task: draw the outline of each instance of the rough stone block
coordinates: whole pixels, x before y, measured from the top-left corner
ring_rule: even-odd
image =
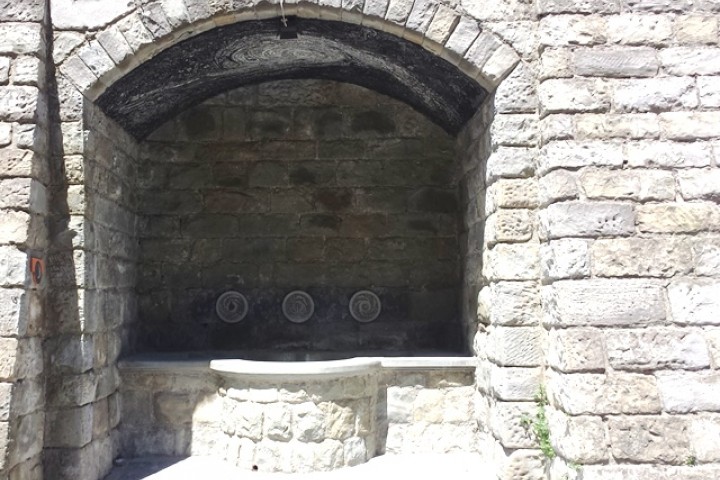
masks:
[[[543,81],[538,88],[541,113],[544,113],[603,112],[609,110],[611,103],[611,93],[606,83],[601,80],[589,78],[574,78],[572,79],[551,79]]]
[[[720,325],[720,317],[718,313],[720,309],[720,282],[707,280],[703,281],[681,280],[670,284],[668,288],[668,295],[674,323],[694,325]]]
[[[511,452],[506,459],[504,459],[498,468],[498,480],[513,480],[517,479],[530,480],[541,480],[545,478],[545,460],[541,453],[536,449],[519,449]]]
[[[709,77],[698,77],[697,81],[700,103],[701,106],[715,108],[720,107],[720,76],[711,76]]]
[[[519,242],[524,242],[530,239],[532,235],[534,224],[533,218],[530,211],[526,210],[504,209],[500,209],[488,218],[485,229],[487,245],[493,245],[499,242],[506,242],[510,243]]]
[[[28,240],[28,236],[31,218],[27,213],[18,211],[9,211],[5,210],[0,212],[0,216],[3,220],[0,220],[0,243],[8,243],[23,244]]]
[[[558,168],[578,168],[590,166],[620,167],[623,163],[623,158],[621,146],[617,144],[597,141],[584,142],[566,141],[552,142],[542,147],[539,158],[539,169],[542,174]]]
[[[489,427],[493,434],[501,443],[506,448],[536,448],[536,440],[530,427],[525,425],[523,420],[534,416],[537,408],[535,404],[530,402],[496,402],[490,409]]]
[[[613,97],[615,108],[620,111],[627,112],[650,112],[667,111],[677,109],[692,109],[698,105],[698,96],[693,79],[686,77],[660,77],[662,78],[625,80],[619,83],[615,84]]]
[[[543,344],[544,334],[542,330],[536,327],[512,327],[496,326],[489,331],[487,357],[502,367],[533,367],[541,364],[543,355]]]
[[[153,399],[153,411],[154,417],[159,423],[175,426],[192,423],[193,411],[195,406],[190,397],[186,394],[181,394],[169,392],[160,392],[155,395]]]
[[[591,15],[587,16],[581,15],[552,15],[541,18],[539,26],[539,41],[541,45],[552,46],[560,46],[591,45],[605,43],[606,39],[607,20],[601,16]]]
[[[595,1],[593,0],[539,0],[537,4],[539,14],[579,13],[619,13],[621,4],[620,0]]]
[[[543,80],[555,78],[565,78],[573,76],[572,65],[572,53],[570,49],[566,48],[553,48],[549,47],[544,49],[541,55],[538,76],[539,80]]]
[[[462,16],[458,22],[455,28],[445,44],[445,48],[454,54],[458,61],[465,54],[477,37],[480,32],[480,29],[477,20],[467,16]]]
[[[438,5],[437,9],[425,33],[425,38],[439,45],[444,45],[449,38],[460,18],[459,14],[452,9],[444,5]]]
[[[680,193],[685,200],[716,200],[720,199],[720,170],[716,169],[694,169],[690,170],[682,170],[678,172],[678,183]]]
[[[568,202],[549,205],[541,217],[541,225],[547,237],[551,239],[567,237],[625,236],[634,233],[635,227],[635,214],[631,205],[621,203],[585,202]]]
[[[720,48],[672,47],[660,51],[659,56],[661,64],[665,71],[672,75],[715,75],[720,74]]]
[[[538,392],[542,381],[542,368],[524,368],[500,367],[493,365],[490,372],[490,383],[492,391],[498,399],[506,401],[533,401]]]
[[[654,204],[640,205],[636,207],[638,228],[641,232],[664,233],[692,233],[702,231],[715,231],[720,230],[720,206],[710,203],[676,203],[674,204]]]
[[[530,242],[532,243],[514,244],[498,244],[491,250],[487,250],[484,254],[485,260],[484,269],[488,278],[495,280],[531,280],[539,278],[540,273],[539,268],[539,244]]]
[[[496,208],[534,208],[538,206],[538,183],[536,179],[500,179],[489,188],[487,196],[489,205],[488,210],[492,211]]]
[[[45,446],[52,448],[78,448],[88,444],[92,438],[93,416],[93,405],[89,404],[82,407],[58,410],[51,410],[45,413],[47,416],[45,432]]]
[[[580,176],[580,182],[587,197],[593,199],[627,199],[639,201],[658,200],[673,200],[675,196],[675,180],[671,172],[656,170],[627,170],[621,171],[599,170],[585,170]]]
[[[572,278],[581,278],[589,276],[590,272],[590,268],[588,242],[584,240],[574,239],[562,239],[555,240],[541,246],[542,278],[545,280],[552,280]]]
[[[38,23],[0,23],[0,54],[12,54],[16,55],[27,54],[36,54],[43,48],[44,42],[42,35],[42,26]]]
[[[38,91],[37,87],[31,86],[5,86],[0,88],[0,121],[17,122],[27,122],[33,120],[39,108],[38,101]]]
[[[660,132],[657,114],[583,114],[576,117],[574,138],[581,139],[612,139],[616,138],[627,139],[659,138]]]
[[[716,414],[701,414],[692,417],[688,433],[690,442],[690,449],[699,462],[716,462],[720,461],[720,445],[715,440],[720,437],[720,416]]]
[[[655,50],[646,48],[624,49],[617,48],[609,50],[589,49],[576,49],[573,53],[573,63],[575,73],[580,76],[603,77],[651,77],[657,75],[659,64]]]
[[[718,131],[717,126],[720,122],[720,112],[667,112],[660,114],[660,125],[665,135],[668,139],[685,141],[691,141],[702,139],[720,138],[720,131]]]
[[[665,293],[663,287],[646,281],[638,280],[610,280],[592,279],[559,281],[542,289],[544,304],[547,308],[545,320],[546,324],[571,327],[576,326],[638,326],[664,322],[666,318]]]
[[[597,276],[606,277],[638,276],[643,277],[671,277],[675,275],[689,273],[692,267],[690,245],[683,239],[665,238],[661,239],[651,238],[629,238],[625,239],[599,239],[592,245],[591,253],[593,273]]]
[[[564,372],[576,372],[605,371],[605,352],[602,331],[594,328],[571,328],[569,329],[551,329],[549,335],[548,364],[557,370]]]
[[[558,454],[572,462],[582,464],[602,463],[608,459],[609,453],[607,446],[608,440],[605,427],[601,418],[596,416],[569,416],[554,409],[548,409],[548,420],[551,441]]]
[[[535,89],[536,80],[529,67],[524,64],[520,64],[512,72],[500,85],[495,92],[495,107],[499,113],[531,113],[536,111],[537,107],[537,97]]]
[[[607,24],[607,37],[610,42],[628,45],[665,45],[669,43],[673,33],[672,23],[672,18],[668,16],[631,13],[624,13],[622,14],[608,17]]]
[[[548,377],[548,394],[559,408],[570,415],[585,415],[660,413],[661,407],[655,376],[625,373],[609,375],[581,373],[564,374],[553,372]]]
[[[691,455],[688,433],[688,419],[681,417],[670,417],[625,416],[621,417],[609,417],[608,422],[611,450],[614,458],[623,462],[654,463],[679,465],[685,463]]]
[[[537,143],[539,134],[537,123],[537,115],[533,114],[498,114],[495,118],[491,126],[491,132],[490,136],[494,146],[534,147]]]
[[[692,249],[694,270],[697,275],[704,276],[720,276],[720,238],[709,238],[707,239],[697,239],[692,242]]]
[[[671,413],[684,413],[710,411],[720,411],[720,374],[716,371],[707,371],[703,372],[664,372],[656,374],[658,387],[662,400],[664,411]]]
[[[490,155],[487,160],[486,169],[486,181],[489,185],[501,178],[527,178],[533,175],[535,168],[535,160],[536,152],[534,149],[505,147],[500,147]]]
[[[710,359],[704,338],[698,331],[662,328],[650,328],[641,330],[607,330],[605,333],[608,361],[615,370],[635,370],[642,371],[664,369],[697,369],[710,367]]]
[[[578,199],[580,192],[576,173],[568,170],[552,170],[539,179],[539,189],[540,203],[543,207],[556,202],[566,200],[574,200]]]
[[[680,143],[660,141],[643,141],[641,142],[626,142],[623,146],[623,157],[629,167],[667,167],[680,168],[709,166],[713,160],[710,145],[702,142],[686,143]]]
[[[539,321],[540,298],[538,286],[535,282],[497,282],[483,289],[488,298],[486,306],[490,323],[501,325],[536,325]]]

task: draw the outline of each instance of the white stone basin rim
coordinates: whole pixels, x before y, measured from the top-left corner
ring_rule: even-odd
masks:
[[[382,365],[381,359],[368,357],[336,360],[296,362],[259,361],[234,359],[211,360],[210,365],[210,370],[226,377],[262,379],[306,379],[336,377],[348,377],[369,374],[380,369]]]

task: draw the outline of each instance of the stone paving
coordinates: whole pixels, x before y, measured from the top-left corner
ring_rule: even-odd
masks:
[[[438,478],[442,476],[459,480],[481,480],[493,478],[491,466],[483,462],[480,456],[469,454],[444,454],[442,455],[390,455],[377,457],[362,465],[326,472],[299,474],[267,473],[237,468],[225,462],[207,457],[191,457],[183,459],[176,457],[147,457],[130,460],[120,466],[115,467],[105,480],[195,480],[199,478],[212,478],[216,480],[223,480],[251,478],[255,480],[284,480],[290,478],[294,480],[347,480],[373,478],[404,478],[411,477]]]

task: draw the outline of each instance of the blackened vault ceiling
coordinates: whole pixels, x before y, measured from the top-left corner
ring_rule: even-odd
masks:
[[[98,106],[138,139],[143,139],[164,122],[189,107],[225,91],[245,85],[283,79],[326,79],[356,84],[403,101],[427,116],[451,134],[456,134],[474,113],[487,94],[479,84],[448,62],[412,43],[389,34],[358,25],[332,21],[296,19],[297,38],[279,39],[281,24],[279,19],[239,23],[214,29],[174,45],[133,70],[108,88],[97,100]]]

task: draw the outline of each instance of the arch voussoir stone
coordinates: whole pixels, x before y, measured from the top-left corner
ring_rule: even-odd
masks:
[[[212,29],[244,21],[269,19],[282,15],[336,21],[365,26],[407,40],[448,61],[487,90],[493,90],[510,72],[520,59],[517,53],[496,35],[482,29],[478,20],[458,12],[434,0],[319,0],[315,2],[291,0],[281,1],[235,0],[223,0],[207,2],[199,0],[140,1],[134,10],[98,28],[95,34],[59,64],[59,69],[89,100],[95,100],[111,85],[137,67],[173,45]]]

